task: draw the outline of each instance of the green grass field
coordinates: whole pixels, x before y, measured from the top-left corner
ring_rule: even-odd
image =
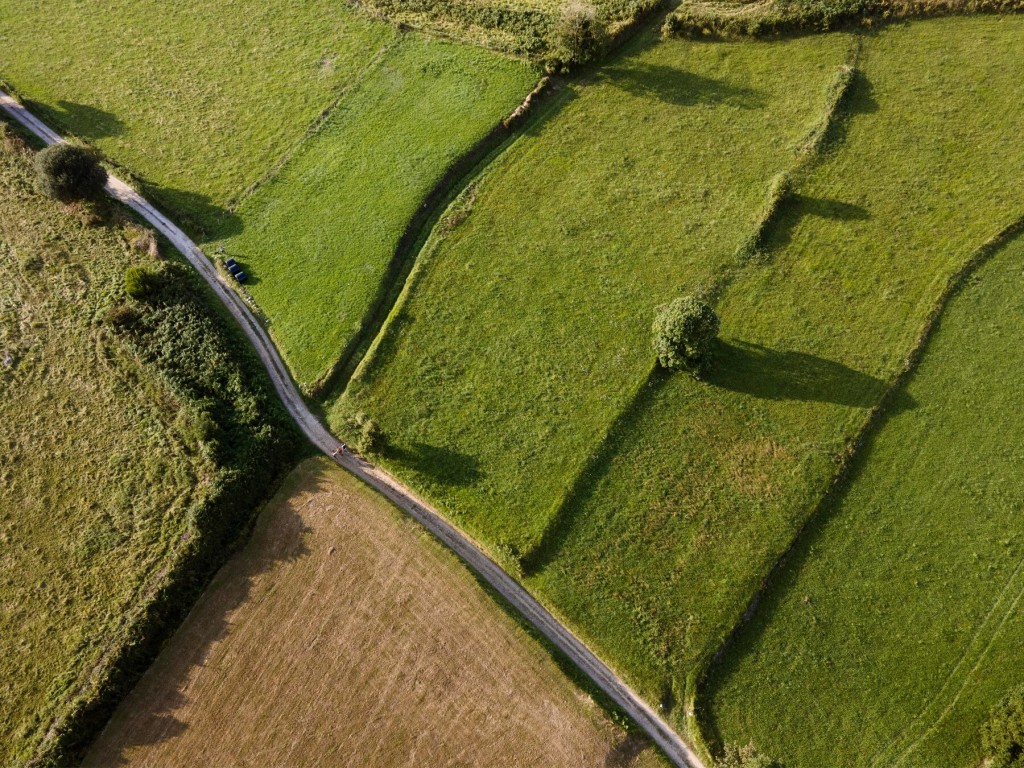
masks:
[[[907,390],[918,406],[890,416],[862,455],[849,486],[812,526],[707,687],[714,726],[728,742],[754,743],[787,766],[976,766],[982,761],[978,729],[993,705],[1024,677],[1020,661],[1024,648],[1024,549],[1020,527],[1024,482],[1021,466],[1024,420],[1020,410],[1024,358],[1017,332],[1024,320],[1024,239],[1019,238],[991,259],[950,303]]]
[[[186,527],[186,509],[199,495],[214,465],[191,448],[174,427],[175,409],[156,376],[110,337],[98,322],[103,308],[121,291],[122,270],[132,260],[116,235],[103,229],[84,229],[74,216],[32,194],[31,179],[20,156],[0,146],[0,279],[4,286],[0,310],[0,580],[0,764],[18,763],[34,750],[52,718],[64,712],[116,635],[124,631],[123,620]]]
[[[792,148],[816,118],[825,86],[847,53],[848,38],[818,38],[763,45],[706,46],[677,41],[658,43],[651,34],[589,82],[566,89],[555,100],[556,115],[529,130],[493,167],[475,190],[470,211],[462,224],[442,223],[421,259],[415,286],[371,359],[350,386],[350,400],[378,420],[394,446],[384,462],[411,480],[462,525],[497,549],[520,555],[537,545],[552,516],[552,506],[650,369],[649,329],[654,307],[681,291],[709,281],[732,257],[752,227],[772,176],[794,162]]]
[[[0,29],[1,73],[39,116],[58,129],[80,135],[145,182],[145,190],[210,251],[223,244],[249,269],[252,290],[296,379],[307,389],[326,374],[361,326],[408,221],[446,170],[521,102],[539,77],[530,64],[470,46],[407,33],[339,3],[232,2],[203,7],[150,6],[125,0],[110,5],[92,0],[48,10],[16,0],[5,9],[13,22]]]
[[[650,308],[679,292],[693,290],[731,259],[774,172],[796,163],[791,151],[849,43],[847,36],[809,38],[778,44],[697,45],[666,42],[609,69],[659,72],[661,89],[635,86],[626,104],[588,90],[615,87],[607,81],[583,88],[539,134],[525,139],[480,186],[469,218],[441,241],[378,353],[353,390],[358,403],[380,420],[397,445],[386,461],[502,554],[532,552],[530,585],[646,695],[671,707],[694,693],[691,683],[742,613],[760,580],[815,505],[836,469],[835,461],[901,365],[946,279],[980,244],[1024,210],[1016,184],[1024,165],[1015,137],[1024,127],[1015,105],[1023,93],[1015,56],[1024,35],[1024,19],[947,19],[890,29],[865,39],[859,76],[824,160],[796,174],[796,196],[767,235],[768,264],[752,263],[739,272],[719,302],[724,340],[709,379],[648,377]],[[679,149],[672,155],[643,143],[646,109],[668,109],[687,142],[662,123],[656,137]],[[714,104],[696,104],[691,85],[665,100],[671,80],[716,88]],[[702,54],[735,77],[744,61],[747,78],[724,82],[719,70],[693,71]],[[557,192],[534,193],[529,181],[554,178]],[[663,63],[675,54],[692,70],[681,77]],[[773,115],[778,122],[773,155],[764,145]],[[601,109],[618,110],[629,125],[619,128]],[[574,118],[600,134],[584,142]],[[712,147],[694,141],[693,120]],[[754,93],[763,93],[763,106],[750,109]],[[679,158],[688,149],[705,163]]]
[[[145,660],[148,646],[192,597],[243,529],[256,503],[300,449],[265,381],[252,373],[258,364],[203,310],[195,281],[166,274],[164,291],[181,290],[185,296],[165,296],[138,308],[132,331],[115,331],[106,310],[124,301],[124,268],[145,258],[127,247],[136,232],[111,210],[109,225],[85,227],[79,213],[39,197],[33,190],[31,154],[0,125],[0,367],[0,617],[0,764],[71,763],[82,741]]]
[[[445,170],[523,100],[538,78],[535,70],[524,63],[475,48],[418,35],[404,35],[340,102],[321,131],[303,145],[274,179],[245,200],[236,213],[245,224],[241,233],[221,243],[255,278],[249,285],[251,293],[272,321],[271,330],[298,382],[308,386],[324,375],[360,329],[377,293],[403,230]]]
[[[1024,126],[1012,104],[1024,94],[1014,53],[1024,38],[1024,18],[931,21],[889,30],[865,41],[860,76],[845,106],[849,115],[822,164],[797,175],[796,196],[767,236],[768,264],[749,268],[736,279],[719,302],[724,342],[704,384],[683,376],[656,380],[621,422],[609,441],[612,447],[566,506],[543,572],[533,584],[650,695],[679,703],[694,694],[693,682],[743,612],[760,581],[814,507],[836,469],[835,461],[899,368],[948,277],[981,244],[1024,211],[1024,198],[1014,185],[1024,167],[1024,154],[1012,139]],[[902,397],[897,407],[912,408],[912,399]]]
[[[372,20],[340,3],[323,0],[302,3],[241,1],[186,5],[90,0],[46,6],[27,0],[10,0],[4,4],[6,22],[0,30],[0,77],[13,85],[39,115],[54,127],[80,135],[147,182],[147,191],[198,230],[238,223],[223,211],[228,202],[257,181],[301,138],[309,125],[360,74],[374,55],[398,35],[391,27]]]

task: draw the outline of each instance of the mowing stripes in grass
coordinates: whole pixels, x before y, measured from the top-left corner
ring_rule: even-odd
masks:
[[[693,698],[696,679],[745,609],[765,575],[813,509],[835,471],[835,462],[897,373],[949,276],[987,239],[1024,210],[1024,199],[1015,183],[1024,173],[1024,152],[1009,138],[1024,130],[1024,118],[1013,106],[1024,94],[1018,51],[1024,35],[1024,19],[939,20],[890,29],[866,42],[863,72],[849,95],[850,116],[842,127],[845,140],[817,165],[796,175],[795,195],[765,239],[769,263],[738,274],[719,301],[723,340],[704,382],[676,376],[653,389],[615,440],[621,446],[575,511],[559,553],[530,584],[556,606],[619,668],[631,671],[637,687],[668,705]],[[896,408],[914,408],[912,397],[897,398]]]
[[[770,179],[793,162],[792,148],[814,121],[824,86],[846,54],[848,39],[833,36],[759,45],[712,46],[676,41],[659,43],[648,35],[585,85],[562,91],[559,114],[525,133],[475,188],[472,205],[440,227],[413,289],[392,321],[372,359],[352,381],[350,397],[382,424],[394,447],[383,462],[413,482],[458,521],[513,562],[540,542],[554,507],[650,367],[649,332],[654,306],[712,279],[733,258],[761,204]]]
[[[405,35],[340,103],[322,129],[308,140],[271,181],[246,200],[236,213],[246,225],[241,234],[219,241],[252,277],[247,286],[270,320],[272,332],[298,382],[307,388],[325,375],[359,330],[374,301],[402,233],[427,194],[452,163],[517,106],[536,82],[536,72],[525,63],[474,48],[418,35]]]
[[[978,729],[992,706],[1013,686],[1024,681],[1020,663],[1024,622],[1024,547],[1020,527],[1024,482],[1021,470],[1024,418],[1020,411],[1024,359],[1017,332],[1024,320],[1024,239],[1019,238],[988,262],[950,303],[918,369],[906,388],[918,407],[890,416],[859,461],[849,486],[810,529],[709,683],[708,698],[716,731],[729,742],[753,741],[789,766],[897,766],[976,765],[981,759]]]

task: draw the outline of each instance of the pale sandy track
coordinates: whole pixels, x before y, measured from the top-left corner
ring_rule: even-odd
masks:
[[[669,725],[511,576],[485,554],[475,542],[448,522],[435,510],[381,468],[346,455],[337,463],[377,490],[421,524],[499,594],[526,620],[566,656],[636,723],[676,766],[683,768],[704,768],[700,759]],[[189,237],[134,190],[112,174],[106,186],[108,194],[129,207],[167,238],[198,272],[238,322],[260,357],[282,402],[310,441],[328,456],[339,442],[307,407],[269,336],[243,301]],[[47,144],[62,142],[62,137],[43,123],[8,94],[0,90],[0,108]]]

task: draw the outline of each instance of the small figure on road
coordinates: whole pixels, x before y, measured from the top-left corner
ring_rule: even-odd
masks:
[[[332,453],[332,457],[336,457],[343,456],[348,452],[348,447],[346,443],[342,442]]]

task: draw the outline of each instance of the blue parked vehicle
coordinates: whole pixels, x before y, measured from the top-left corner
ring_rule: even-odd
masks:
[[[240,283],[246,282],[247,278],[247,274],[243,271],[240,270],[234,274],[235,279]]]

